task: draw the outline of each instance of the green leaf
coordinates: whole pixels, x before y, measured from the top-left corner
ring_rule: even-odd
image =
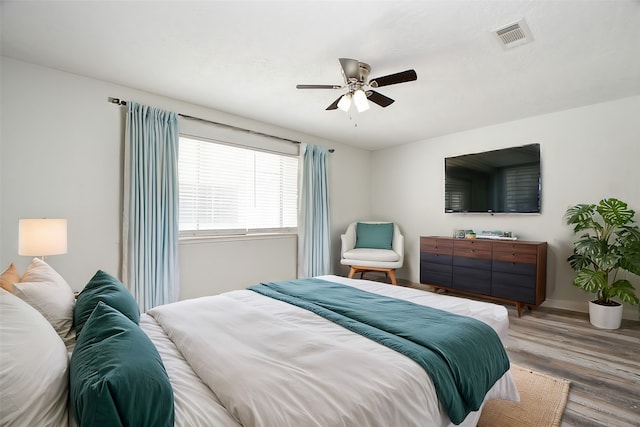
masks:
[[[640,240],[636,241],[633,241],[619,248],[619,252],[621,258],[619,263],[621,268],[635,274],[640,276]]]
[[[639,304],[640,300],[635,294],[635,289],[629,281],[625,279],[622,279],[615,282],[611,286],[611,297],[617,297],[624,302],[632,304]]]
[[[633,218],[635,214],[634,210],[630,209],[626,203],[615,198],[611,198],[607,199],[604,199],[600,201],[596,209],[606,223],[620,227],[629,223],[633,222]]]
[[[618,267],[619,260],[620,258],[618,254],[614,252],[610,251],[611,252],[607,252],[597,255],[599,256],[594,257],[593,261],[597,264],[600,269],[609,272]]]
[[[606,273],[600,270],[596,271],[589,269],[583,269],[578,271],[576,279],[574,280],[574,284],[587,292],[594,293],[601,295],[604,289],[608,287],[607,277]]]
[[[591,257],[598,256],[603,253],[603,243],[598,239],[585,234],[578,240],[574,244],[574,252],[587,257]],[[606,249],[606,244],[604,246]]]
[[[570,256],[567,260],[573,270],[580,270],[588,267],[592,265],[590,258],[586,256],[579,254],[575,253]]]
[[[595,204],[577,204],[577,205],[570,207],[566,212],[564,217],[567,225],[573,225],[574,227],[573,231],[576,233],[582,230],[591,228],[593,223],[593,217],[595,208]]]

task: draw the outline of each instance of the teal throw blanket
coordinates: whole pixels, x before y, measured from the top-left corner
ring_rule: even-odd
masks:
[[[452,422],[459,425],[471,411],[479,410],[486,393],[509,368],[509,361],[503,346],[496,332],[488,325],[475,319],[424,306],[407,301],[383,296],[341,284],[312,278],[291,281],[262,283],[248,288],[253,291],[306,309],[407,356],[423,367],[434,383],[437,395]]]

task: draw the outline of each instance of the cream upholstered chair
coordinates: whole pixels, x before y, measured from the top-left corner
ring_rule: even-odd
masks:
[[[383,271],[391,280],[392,284],[396,286],[395,270],[402,267],[404,256],[404,238],[397,224],[389,222],[379,222],[367,221],[365,222],[355,222],[349,225],[345,233],[341,235],[341,264],[350,266],[349,279],[359,272],[363,278],[365,271]]]

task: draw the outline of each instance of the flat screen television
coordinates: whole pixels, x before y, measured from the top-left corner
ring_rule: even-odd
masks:
[[[509,213],[539,213],[541,208],[540,202],[541,194],[540,143],[522,146],[445,158],[445,212],[450,213],[460,212]]]

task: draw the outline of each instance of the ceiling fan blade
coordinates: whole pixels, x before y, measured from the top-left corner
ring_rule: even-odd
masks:
[[[390,105],[395,102],[394,100],[379,93],[375,91],[367,91],[367,99],[372,102],[376,103],[382,107],[386,107]]]
[[[333,103],[326,108],[326,110],[334,110],[338,108],[338,104],[343,95],[342,95],[336,99]]]
[[[374,88],[379,87],[411,81],[417,80],[417,76],[416,71],[412,69],[401,72],[369,80],[369,86]]]
[[[354,59],[344,58],[338,58],[341,65],[344,78],[347,83],[353,79],[357,81],[360,75],[359,66],[359,61]]]
[[[300,84],[296,85],[297,90],[298,89],[341,89],[342,87],[343,86],[337,85],[324,85],[304,84]]]

